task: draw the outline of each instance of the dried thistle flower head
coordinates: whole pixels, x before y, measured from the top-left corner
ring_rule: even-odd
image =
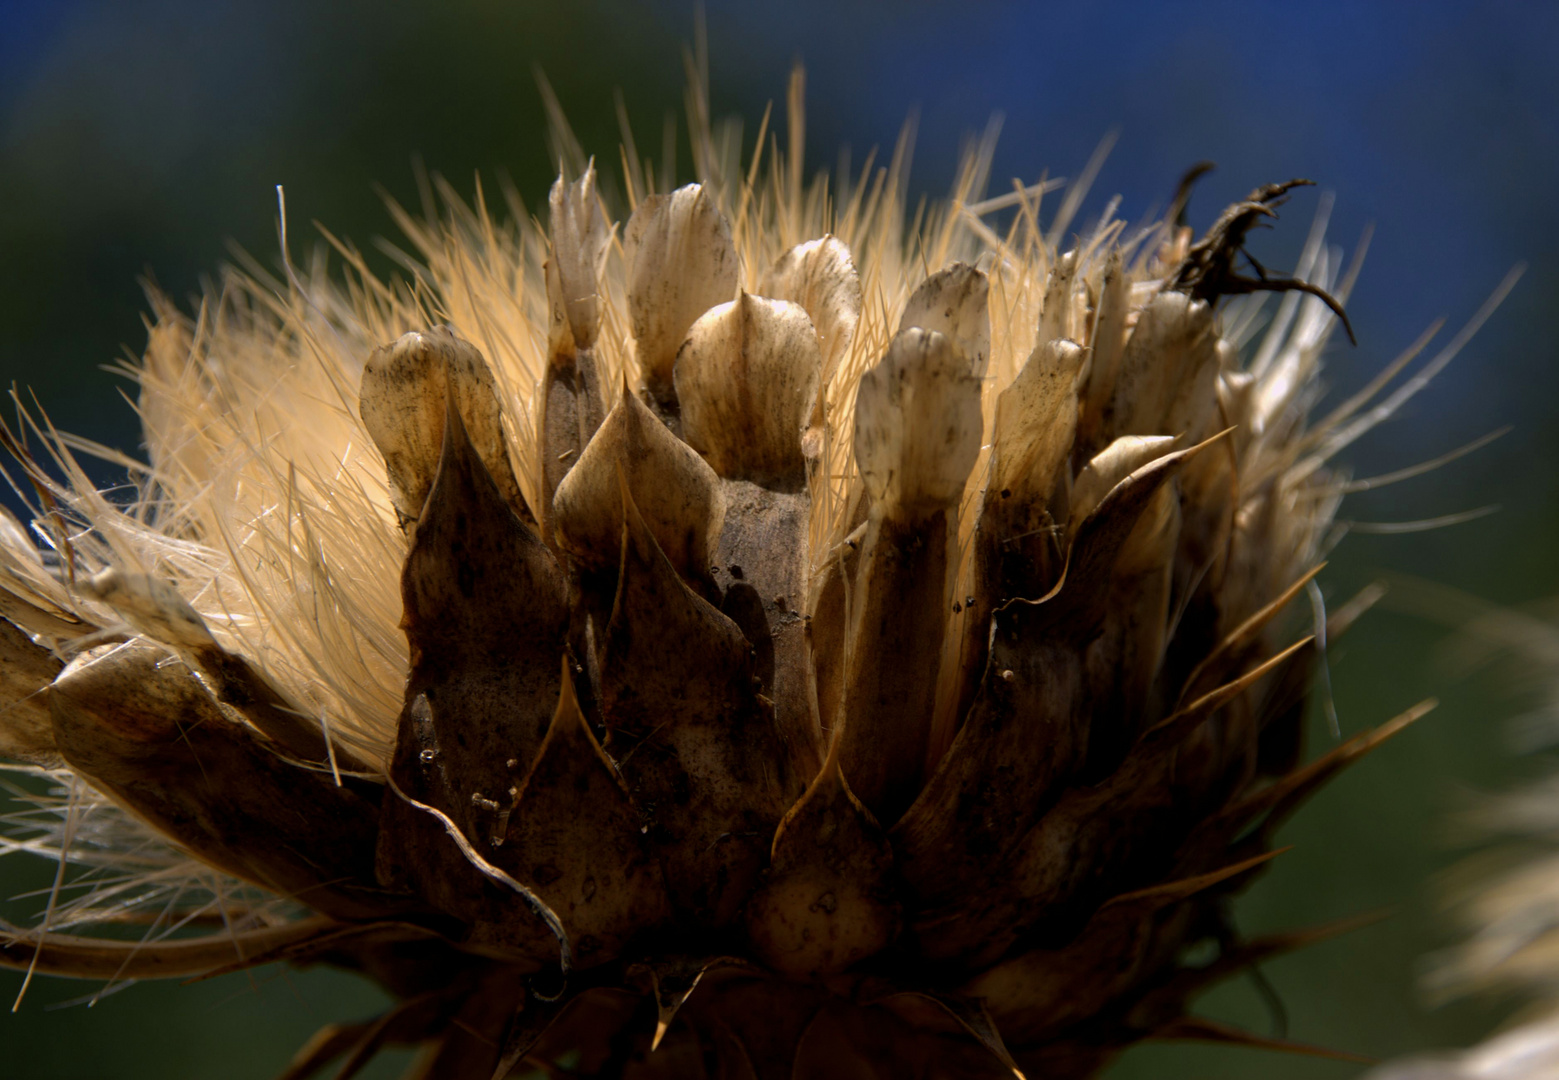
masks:
[[[1325,462],[1405,398],[1361,395],[1311,425],[1320,360],[1352,281],[1316,233],[1293,280],[1235,271],[1244,232],[1294,185],[1258,188],[1198,241],[1172,220],[1132,232],[1110,214],[1074,238],[1077,186],[1041,233],[1042,184],[986,200],[989,142],[968,157],[950,202],[905,221],[903,146],[886,170],[803,186],[798,76],[787,155],[740,163],[740,139],[693,124],[700,183],[656,193],[630,141],[625,150],[627,222],[616,222],[582,153],[551,191],[547,229],[448,198],[440,220],[399,219],[414,247],[405,281],[382,282],[342,243],[347,273],[231,271],[191,317],[160,297],[138,380],[148,455],[130,505],[94,491],[72,454],[92,447],[34,426],[62,481],[11,438],[43,500],[30,528],[6,518],[0,548],[0,749],[56,782],[21,845],[117,876],[52,904],[38,928],[5,928],[3,960],[38,971],[119,980],[282,962],[338,964],[378,979],[401,1003],[377,1021],[326,1028],[285,1074],[302,1078],[345,1054],[350,1076],[388,1040],[426,1045],[414,1076],[484,1079],[534,1067],[598,1076],[1083,1076],[1141,1037],[1262,1041],[1190,1016],[1192,994],[1276,943],[1232,946],[1211,966],[1182,967],[1185,946],[1226,934],[1219,901],[1261,870],[1275,830],[1310,791],[1425,708],[1301,765],[1302,718],[1320,637],[1295,636],[1288,605],[1311,585],[1342,489]],[[162,911],[146,941],[115,937],[117,917]],[[1262,338],[1254,301],[1259,290],[1285,293]],[[1364,604],[1324,620],[1334,638]]]

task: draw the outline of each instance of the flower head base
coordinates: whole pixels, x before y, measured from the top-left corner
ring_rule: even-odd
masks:
[[[0,722],[1,747],[89,795],[92,820],[116,820],[110,799],[193,857],[186,871],[248,882],[234,938],[156,941],[128,950],[61,932],[108,916],[90,893],[5,947],[7,958],[59,973],[137,977],[275,960],[325,960],[371,973],[404,1000],[383,1023],[338,1029],[310,1046],[288,1076],[304,1076],[343,1052],[362,1063],[390,1036],[431,1045],[428,1077],[492,1077],[575,1050],[584,1075],[699,1075],[708,1061],[745,1075],[902,1075],[1086,1074],[1138,1037],[1236,1037],[1186,1015],[1188,996],[1245,956],[1182,970],[1183,946],[1221,933],[1218,900],[1259,871],[1276,828],[1314,786],[1415,714],[1298,767],[1314,639],[1280,634],[1286,605],[1310,583],[1340,494],[1323,462],[1356,434],[1359,401],[1308,427],[1320,357],[1348,289],[1317,232],[1297,279],[1242,279],[1230,269],[1251,215],[1268,214],[1291,184],[1259,189],[1199,244],[1172,222],[1129,233],[1108,215],[1061,251],[1075,197],[1041,235],[1038,187],[981,202],[989,145],[968,159],[951,201],[904,228],[903,159],[838,189],[801,185],[799,119],[787,158],[739,169],[732,145],[695,126],[701,183],[650,193],[629,146],[626,226],[612,222],[590,165],[553,186],[548,231],[450,203],[442,222],[401,221],[417,250],[407,282],[380,283],[347,246],[348,278],[231,274],[191,320],[161,300],[139,379],[150,460],[130,508],[92,491],[61,438],[47,440],[67,481],[33,468],[50,501],[28,536],[11,527],[0,564],[4,675],[21,700]],[[1253,357],[1240,358],[1257,307],[1214,309],[1221,296],[1263,289],[1288,292]],[[115,897],[147,904],[174,886],[176,860]],[[1005,236],[989,221],[1016,207]]]

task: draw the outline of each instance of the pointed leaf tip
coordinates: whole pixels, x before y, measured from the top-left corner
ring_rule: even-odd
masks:
[[[747,480],[782,490],[799,490],[806,478],[801,439],[818,395],[822,360],[817,333],[805,311],[797,304],[741,293],[736,300],[712,307],[693,324],[675,362],[674,381],[681,410],[683,438],[723,477]]]
[[[420,517],[437,472],[445,440],[446,418],[451,408],[459,415],[471,442],[510,508],[523,520],[533,521],[510,464],[496,383],[482,353],[445,326],[406,334],[390,345],[374,350],[363,370],[359,407],[363,424],[386,462],[392,502],[404,526]]]

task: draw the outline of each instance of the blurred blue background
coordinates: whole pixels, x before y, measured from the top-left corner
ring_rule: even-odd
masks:
[[[1425,479],[1357,497],[1343,516],[1372,521],[1417,519],[1497,503],[1499,514],[1437,533],[1348,538],[1321,580],[1339,597],[1389,567],[1511,604],[1559,593],[1559,354],[1553,326],[1559,284],[1559,5],[1532,3],[1260,3],[740,2],[707,4],[714,112],[757,119],[797,58],[808,67],[808,148],[815,168],[892,143],[908,110],[920,110],[912,190],[938,196],[949,186],[961,140],[998,111],[1006,116],[994,176],[1075,175],[1108,129],[1121,131],[1084,214],[1119,192],[1128,219],[1161,205],[1187,165],[1210,158],[1219,168],[1198,187],[1189,217],[1198,227],[1259,182],[1307,175],[1337,195],[1330,236],[1350,249],[1369,222],[1375,239],[1350,309],[1360,345],[1336,344],[1329,372],[1339,392],[1360,384],[1441,314],[1456,328],[1518,261],[1530,270],[1489,326],[1423,396],[1350,453],[1360,474],[1408,466],[1510,423],[1513,434]],[[374,185],[414,203],[414,157],[469,194],[475,177],[509,176],[533,207],[552,178],[533,67],[544,68],[588,150],[616,161],[612,89],[621,88],[643,145],[657,145],[663,115],[682,106],[681,46],[694,32],[691,2],[318,0],[0,0],[0,379],[36,393],[58,426],[136,451],[136,419],[101,366],[143,346],[141,277],[185,297],[238,245],[268,260],[276,249],[274,184],[286,184],[295,253],[314,218],[363,244],[394,231]],[[1508,1011],[1508,1002],[1465,1002],[1430,1012],[1415,987],[1422,953],[1451,938],[1434,883],[1456,856],[1452,824],[1479,791],[1498,790],[1532,767],[1509,756],[1500,722],[1524,708],[1507,683],[1457,674],[1438,651],[1445,629],[1390,610],[1371,616],[1332,657],[1344,731],[1356,731],[1433,692],[1447,705],[1324,793],[1284,834],[1297,848],[1238,907],[1242,926],[1253,933],[1392,906],[1389,921],[1269,966],[1296,1038],[1379,1056],[1476,1039]],[[87,1009],[57,1006],[85,989],[60,983],[34,987],[18,1016],[0,1016],[5,1073],[22,1077],[268,1077],[319,1022],[374,1010],[374,992],[342,976],[271,974],[192,987],[138,986]],[[1359,1066],[1200,1046],[1133,1050],[1113,1077],[1350,1077]],[[1290,265],[1317,202],[1313,191],[1293,200],[1282,226],[1253,245],[1268,267]],[[1266,1032],[1271,1020],[1247,983],[1207,998],[1206,1012]],[[14,865],[0,865],[0,894],[33,882]]]

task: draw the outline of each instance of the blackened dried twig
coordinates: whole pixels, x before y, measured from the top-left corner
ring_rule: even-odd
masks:
[[[1298,291],[1317,297],[1338,317],[1352,344],[1356,339],[1342,304],[1322,287],[1299,279],[1270,274],[1244,250],[1245,236],[1263,217],[1276,218],[1275,208],[1286,200],[1287,193],[1295,187],[1311,185],[1311,180],[1294,179],[1286,182],[1258,187],[1244,200],[1227,207],[1202,238],[1190,248],[1185,258],[1168,278],[1164,287],[1185,292],[1194,298],[1212,303],[1222,296],[1247,294],[1260,291],[1281,292]],[[1243,256],[1258,276],[1248,277],[1235,272],[1236,256]]]

